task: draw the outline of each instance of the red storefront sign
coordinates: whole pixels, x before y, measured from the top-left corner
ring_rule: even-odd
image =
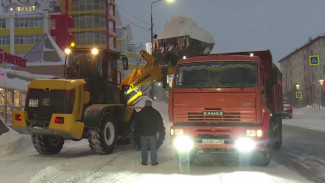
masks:
[[[3,51],[4,50],[0,48],[0,64],[3,63],[7,63],[15,65],[22,67],[26,67],[26,65],[27,59],[19,57]]]

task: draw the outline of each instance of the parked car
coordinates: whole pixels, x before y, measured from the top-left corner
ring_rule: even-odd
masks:
[[[293,111],[291,106],[289,105],[291,104],[285,103],[283,105],[282,117],[284,118],[287,117],[291,119],[293,115]]]

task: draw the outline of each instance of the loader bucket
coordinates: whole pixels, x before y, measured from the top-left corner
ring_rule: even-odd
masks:
[[[205,42],[195,39],[192,38],[188,35],[184,35],[186,36],[170,37],[171,38],[158,39],[154,41],[154,48],[153,53],[152,53],[159,65],[166,65],[171,64],[169,65],[175,66],[178,60],[183,58],[184,56],[187,57],[199,56],[208,55],[211,51],[213,49],[214,43],[209,43]]]

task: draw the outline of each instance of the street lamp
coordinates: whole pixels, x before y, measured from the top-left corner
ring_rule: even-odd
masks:
[[[151,39],[151,49],[153,53],[153,35],[154,37],[153,32],[153,13],[152,12],[153,8],[153,4],[159,2],[163,0],[155,0],[157,1],[153,1],[151,4],[151,29],[150,27],[151,33],[151,37],[150,35]],[[164,0],[168,3],[172,3],[176,0]]]
[[[66,78],[66,66],[67,58],[71,52],[71,49],[70,48],[66,48],[64,51],[65,55],[65,59],[64,72],[64,78]]]
[[[299,90],[300,85],[298,84],[296,84],[296,89]]]
[[[324,80],[322,79],[320,80],[319,81],[319,82],[321,86],[321,93],[322,103],[322,107],[324,107],[324,88],[323,90],[324,84]]]

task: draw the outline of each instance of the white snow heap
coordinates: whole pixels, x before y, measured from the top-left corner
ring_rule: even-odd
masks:
[[[185,17],[179,16],[177,17],[172,17],[171,21],[165,23],[164,30],[161,36],[158,37],[158,39],[162,39],[166,38],[182,36],[189,35],[191,38],[199,40],[208,43],[215,43],[213,37],[210,33],[203,29],[197,26],[197,25],[192,19]]]

